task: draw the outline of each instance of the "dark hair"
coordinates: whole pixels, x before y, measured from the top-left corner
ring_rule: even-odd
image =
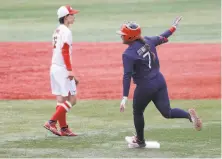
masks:
[[[149,51],[151,54],[154,62],[156,58],[156,55],[152,52],[151,52],[149,44],[147,44],[143,37],[138,38],[140,39],[136,39],[138,40],[143,44],[144,44],[146,51],[147,53]]]
[[[60,19],[59,17],[59,22],[60,24],[64,24],[64,21],[65,17],[61,17]]]
[[[63,17],[59,18],[59,22],[60,24],[64,24],[65,17],[69,16],[69,14]]]

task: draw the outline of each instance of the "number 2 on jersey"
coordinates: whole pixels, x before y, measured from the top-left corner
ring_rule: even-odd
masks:
[[[53,36],[53,48],[56,48],[56,46],[58,38],[58,33],[61,31],[58,29],[56,29]]]
[[[57,38],[57,36],[54,36],[53,39],[53,48],[56,48]]]

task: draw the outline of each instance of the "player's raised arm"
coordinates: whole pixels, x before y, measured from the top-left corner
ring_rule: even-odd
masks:
[[[160,35],[161,36],[167,38],[173,34],[176,30],[177,26],[179,22],[182,18],[183,17],[177,17],[174,21],[170,29],[169,29]]]
[[[182,18],[181,16],[179,17],[177,17],[174,21],[171,27],[163,33],[158,36],[155,36],[151,37],[151,39],[155,45],[155,46],[160,45],[164,43],[168,42],[168,37],[170,37],[176,30],[177,26],[179,22]]]

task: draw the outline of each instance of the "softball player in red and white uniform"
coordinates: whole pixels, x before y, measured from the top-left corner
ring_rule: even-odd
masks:
[[[62,6],[58,9],[57,13],[60,25],[56,29],[53,34],[52,40],[53,50],[52,61],[50,70],[50,74],[51,86],[52,94],[56,96],[57,100],[56,112],[52,116],[50,120],[45,123],[44,127],[56,135],[61,136],[76,136],[68,127],[66,120],[66,114],[72,107],[72,106],[76,104],[76,85],[79,82],[75,78],[72,69],[72,33],[69,27],[74,21],[74,15],[80,12],[71,8],[68,4],[67,6]],[[56,125],[58,120],[61,129],[62,130],[58,131]]]

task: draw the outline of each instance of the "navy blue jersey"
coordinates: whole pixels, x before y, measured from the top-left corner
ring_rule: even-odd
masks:
[[[160,45],[164,43],[168,42],[168,37],[172,34],[171,30],[168,30],[159,36],[148,37],[146,36],[144,37],[145,43],[149,45],[149,49],[147,51],[145,44],[139,40],[134,41],[125,51],[122,56],[124,72],[123,79],[123,96],[128,96],[130,87],[131,77],[133,78],[135,84],[139,84],[149,80],[155,77],[159,72],[160,66],[158,56],[156,49],[156,46]]]

